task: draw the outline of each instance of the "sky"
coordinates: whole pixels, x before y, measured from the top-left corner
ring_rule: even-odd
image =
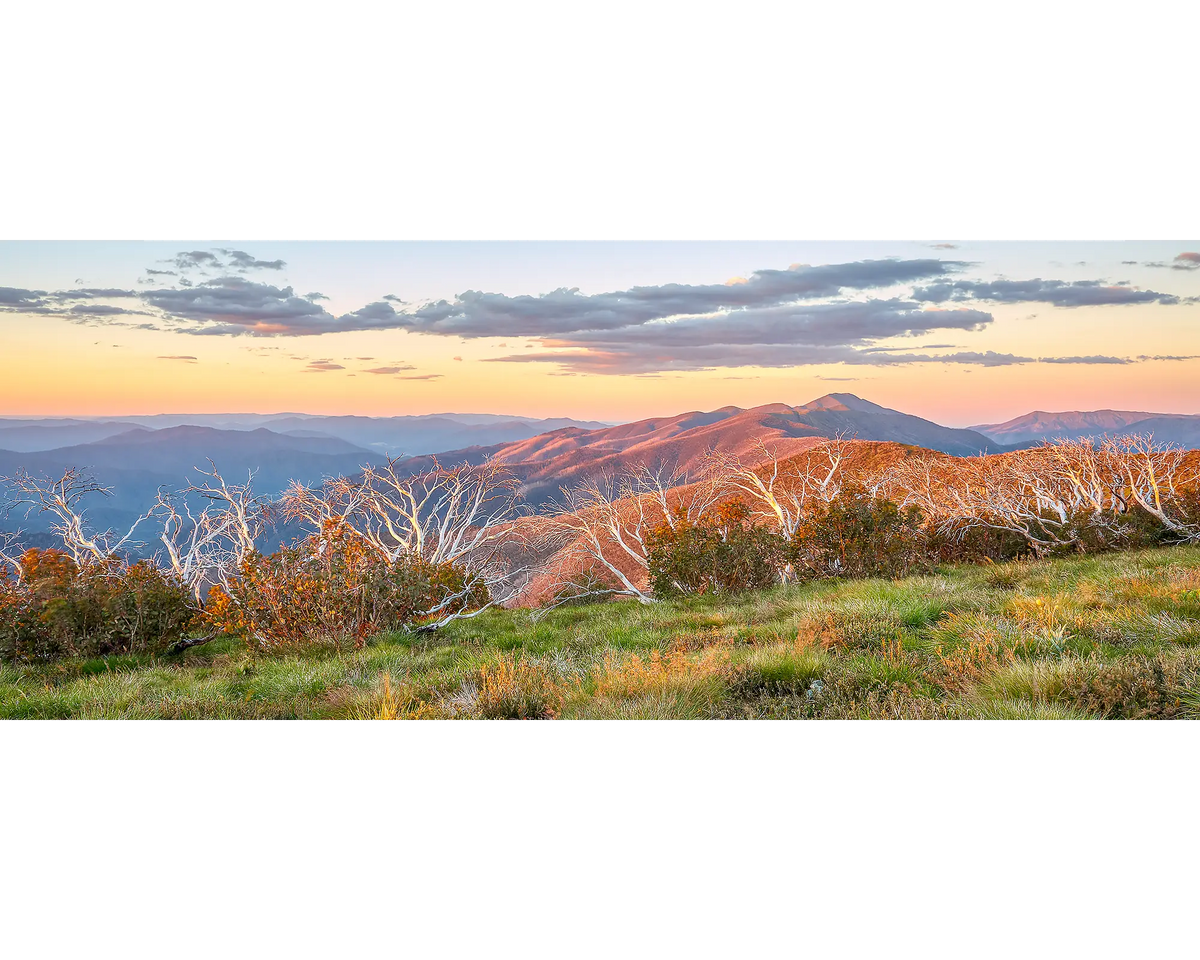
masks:
[[[952,426],[997,422],[1034,410],[1113,409],[1200,414],[1200,241],[981,243],[950,240],[935,242],[603,242],[0,242],[0,416],[41,416],[235,412],[388,415],[467,412],[622,421],[732,405],[800,404],[829,392],[846,392]]]

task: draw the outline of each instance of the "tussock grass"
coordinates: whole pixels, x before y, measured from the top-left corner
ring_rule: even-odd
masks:
[[[994,565],[947,567],[902,580],[826,581],[735,596],[696,597],[650,605],[621,601],[565,607],[534,616],[524,610],[492,610],[433,634],[381,634],[361,650],[261,655],[226,637],[176,656],[117,656],[42,665],[0,664],[0,718],[424,718],[543,717],[590,719],[687,719],[717,717],[810,718],[858,717],[1071,719],[1089,717],[1200,717],[1200,547],[1171,547],[1145,551]]]

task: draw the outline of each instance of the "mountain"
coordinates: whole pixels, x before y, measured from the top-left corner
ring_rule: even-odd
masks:
[[[285,413],[281,414],[168,414],[111,418],[0,419],[0,449],[22,452],[46,451],[101,440],[139,427],[154,431],[185,427],[204,427],[230,431],[265,429],[278,434],[314,438],[320,436],[336,438],[381,455],[410,456],[525,439],[550,430],[571,427],[587,430],[606,427],[611,424],[562,418],[540,419],[488,414],[447,414],[391,417],[327,416]]]
[[[333,437],[291,437],[260,428],[252,431],[220,430],[209,427],[184,426],[157,430],[138,428],[101,440],[47,451],[23,452],[0,450],[0,476],[11,475],[22,469],[36,475],[58,476],[69,467],[85,468],[101,483],[113,487],[113,496],[95,499],[88,509],[93,522],[100,527],[126,527],[153,503],[161,486],[173,491],[187,485],[188,478],[196,478],[196,468],[206,468],[211,457],[228,483],[244,483],[253,470],[255,492],[275,495],[295,480],[310,485],[326,477],[356,473],[367,463],[382,462],[383,457]],[[44,531],[50,518],[36,514],[11,518],[3,526]]]
[[[439,457],[444,463],[466,460],[477,463],[488,455],[505,464],[525,482],[525,497],[535,504],[555,497],[559,487],[593,475],[627,470],[638,464],[678,466],[682,471],[693,474],[710,451],[751,460],[763,459],[763,445],[787,457],[839,434],[863,440],[886,441],[927,448],[955,455],[972,455],[988,448],[989,439],[973,431],[949,428],[866,401],[852,394],[831,394],[797,407],[779,403],[744,409],[729,405],[710,412],[693,411],[672,417],[650,419],[593,430],[566,428],[515,442],[448,452]],[[427,462],[418,457],[412,464],[414,469]]]
[[[135,428],[137,424],[131,421],[85,420],[80,419],[44,420],[18,420],[0,419],[0,449],[24,452],[42,451],[100,440]]]
[[[1045,439],[1074,439],[1125,434],[1153,434],[1156,441],[1193,448],[1200,445],[1200,415],[1163,414],[1105,409],[1096,411],[1075,411],[1055,412],[1035,411],[1002,423],[978,425],[970,428],[998,443],[1011,446],[1038,443]]]

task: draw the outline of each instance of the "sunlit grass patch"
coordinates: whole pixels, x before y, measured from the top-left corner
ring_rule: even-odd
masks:
[[[977,694],[985,701],[1022,701],[1053,702],[1067,699],[1069,691],[1094,680],[1101,667],[1099,661],[1072,659],[1056,660],[1018,660],[1000,668],[978,685]]]
[[[1076,707],[1062,704],[1021,700],[999,700],[973,703],[963,709],[962,719],[1003,720],[1079,720],[1098,719],[1095,715]]]
[[[781,643],[753,650],[741,663],[741,681],[747,687],[753,689],[766,689],[770,691],[784,691],[803,692],[829,668],[830,654],[819,646],[811,645],[801,647],[794,643]]]

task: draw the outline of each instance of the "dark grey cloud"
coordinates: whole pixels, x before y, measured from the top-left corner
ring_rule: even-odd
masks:
[[[993,320],[989,313],[972,309],[929,309],[913,301],[892,299],[809,304],[789,304],[644,324],[615,330],[583,331],[567,337],[545,339],[546,345],[552,348],[594,346],[610,349],[633,349],[648,346],[678,349],[719,345],[745,345],[868,346],[879,340],[901,336],[911,336],[944,329],[980,330]]]
[[[82,317],[107,317],[128,314],[150,315],[146,311],[117,306],[85,302],[97,299],[114,299],[133,298],[138,296],[137,292],[114,288],[89,288],[52,292],[0,286],[0,312],[20,313],[62,317],[71,321]]]
[[[269,261],[260,260],[248,253],[238,250],[219,248],[218,252],[227,257],[226,267],[243,273],[254,269],[263,269],[279,271],[286,267],[286,262],[280,259]]]
[[[67,301],[97,299],[110,299],[135,298],[139,296],[139,292],[117,288],[79,288],[70,290],[56,292],[52,295],[54,299],[61,301]]]
[[[203,282],[185,289],[161,289],[144,291],[141,295],[144,302],[177,319],[196,322],[200,326],[180,327],[181,332],[206,335],[243,334],[269,335],[325,332],[337,328],[337,320],[322,307],[308,299],[296,296],[290,286],[281,288],[237,277],[223,277]]]
[[[427,304],[400,316],[411,318],[413,330],[468,338],[506,336],[550,336],[587,331],[618,330],[677,316],[690,316],[756,308],[838,296],[842,291],[878,289],[945,276],[967,265],[959,261],[923,260],[879,260],[817,266],[795,265],[785,270],[759,270],[744,279],[723,284],[694,285],[672,284],[635,287],[622,291],[591,295],[581,294],[577,288],[560,288],[540,296],[511,296],[467,290],[451,302],[445,300]]]
[[[135,310],[104,304],[77,304],[63,312],[73,316],[83,316],[104,317],[124,315],[151,315],[147,311]]]
[[[186,270],[204,268],[220,269],[223,265],[214,252],[200,250],[179,252],[171,261],[179,270]]]
[[[318,292],[309,292],[304,295],[304,298],[311,301],[325,300],[329,300],[330,298],[322,293]]]
[[[12,311],[45,307],[49,304],[46,299],[49,295],[46,291],[7,287],[0,287],[0,308]]]
[[[151,268],[146,268],[145,273],[149,276],[177,276],[177,271],[169,270],[159,270]]]
[[[989,281],[958,280],[941,282],[916,288],[912,297],[919,301],[935,303],[969,300],[982,300],[1005,303],[1045,302],[1064,307],[1145,303],[1176,304],[1180,298],[1170,294],[1139,290],[1123,284],[1108,284],[1101,280],[1075,281],[1045,280],[1038,278],[1024,281],[999,280]]]
[[[393,294],[387,294],[382,297],[383,300],[390,301],[397,303],[403,304],[404,302],[401,298]]]

